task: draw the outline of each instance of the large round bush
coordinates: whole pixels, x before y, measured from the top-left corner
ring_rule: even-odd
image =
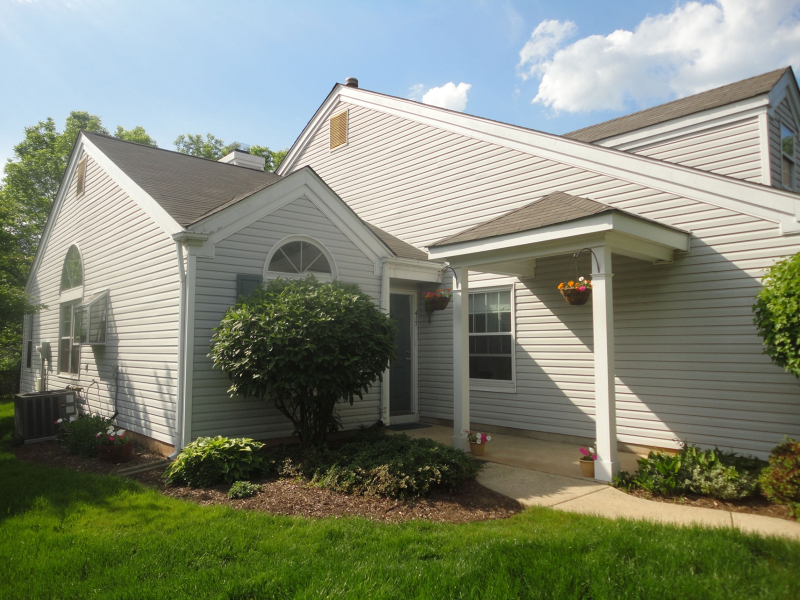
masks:
[[[334,408],[339,401],[354,402],[355,397],[361,398],[382,375],[394,354],[394,325],[358,287],[338,282],[321,283],[311,276],[302,280],[272,280],[228,310],[212,338],[211,356],[216,367],[226,372],[231,380],[230,394],[269,400],[292,422],[303,446],[323,444],[327,433],[341,427]]]
[[[778,262],[769,269],[763,279],[764,287],[758,295],[753,309],[755,314],[754,321],[763,340],[766,354],[770,356],[773,362],[800,378],[800,254]]]

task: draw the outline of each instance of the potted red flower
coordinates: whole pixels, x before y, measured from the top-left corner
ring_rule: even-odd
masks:
[[[594,446],[586,448],[587,447],[580,447],[580,452],[582,456],[579,462],[582,473],[585,476],[594,478],[595,462],[597,460],[596,447],[596,441]]]
[[[96,435],[96,444],[99,461],[117,463],[126,462],[131,460],[133,447],[130,436],[126,435],[127,431],[123,429],[115,429],[114,425],[109,425],[105,432],[98,432]]]
[[[452,295],[451,288],[439,289],[434,292],[426,292],[425,297],[425,308],[430,320],[431,315],[434,311],[443,310],[448,306]]]
[[[469,441],[472,454],[476,456],[481,456],[485,453],[486,444],[491,440],[491,436],[484,433],[469,431],[469,430],[465,432]]]

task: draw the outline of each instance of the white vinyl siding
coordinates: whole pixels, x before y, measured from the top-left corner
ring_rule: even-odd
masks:
[[[81,397],[89,403],[83,407],[109,416],[119,410],[118,422],[123,427],[168,443],[174,441],[179,299],[179,279],[174,241],[88,156],[86,167],[86,193],[76,201],[76,176],[72,180],[37,271],[33,276],[31,294],[48,307],[35,316],[37,345],[44,341],[50,341],[52,357],[48,373],[48,389],[58,389],[72,383],[83,387]],[[64,256],[74,242],[82,251],[84,301],[99,291],[109,290],[106,346],[82,346],[78,373],[58,374],[60,286]],[[41,361],[34,355],[34,370],[22,372],[22,391],[33,391]]]
[[[192,437],[218,435],[265,439],[292,435],[292,425],[271,405],[259,400],[230,398],[227,392],[229,380],[223,372],[215,369],[208,355],[211,337],[227,309],[236,302],[237,274],[261,277],[268,256],[275,245],[288,236],[301,233],[318,241],[333,256],[339,281],[356,284],[378,304],[380,292],[380,277],[375,275],[373,263],[309,200],[302,198],[294,201],[244,228],[215,245],[215,258],[197,258],[196,306],[192,422]],[[351,406],[346,403],[337,405],[345,428],[373,425],[380,417],[380,388],[377,381],[371,391]]]
[[[800,387],[795,379],[766,359],[752,322],[751,307],[765,269],[778,259],[800,251],[800,240],[780,236],[778,224],[577,168],[344,102],[350,113],[349,145],[330,154],[327,126],[323,124],[294,168],[309,165],[363,218],[419,248],[557,190],[600,201],[692,232],[692,250],[669,265],[658,265],[614,256],[614,288],[616,320],[618,425],[620,441],[636,444],[675,447],[675,439],[765,454],[786,435],[800,436]],[[472,422],[539,431],[593,437],[594,410],[591,307],[569,307],[555,288],[572,266],[571,256],[537,260],[535,278],[522,280],[476,274],[471,289],[514,283],[516,315],[516,393],[471,391]],[[419,321],[419,400],[421,417],[452,419],[452,308]],[[743,126],[741,142],[750,139]],[[421,292],[437,288],[422,285]]]

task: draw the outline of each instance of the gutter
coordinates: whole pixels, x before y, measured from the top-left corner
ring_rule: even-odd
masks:
[[[177,389],[176,416],[175,434],[173,440],[174,452],[167,457],[174,460],[180,452],[182,447],[183,422],[185,409],[184,384],[185,358],[184,339],[186,306],[186,274],[184,262],[182,242],[179,238],[175,240],[180,282],[180,292],[178,346],[178,366]]]

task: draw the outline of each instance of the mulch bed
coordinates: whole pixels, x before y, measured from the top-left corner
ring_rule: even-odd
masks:
[[[179,486],[165,486],[162,477],[163,469],[159,468],[129,476],[145,485],[157,489],[164,495],[204,505],[224,505],[239,509],[256,510],[281,515],[319,518],[360,517],[382,522],[398,522],[412,520],[422,520],[434,522],[458,523],[507,518],[521,511],[522,507],[518,502],[472,481],[464,484],[452,493],[435,493],[427,498],[412,500],[394,500],[380,497],[358,496],[317,488],[293,479],[265,479],[252,481],[262,485],[262,491],[250,498],[230,500],[227,496],[229,486],[223,485],[202,489]],[[95,458],[86,458],[67,454],[55,441],[17,446],[14,451],[19,459],[42,465],[60,467],[75,471],[110,474],[136,466],[163,460],[160,456],[138,446],[134,448],[134,460],[118,465],[100,462]]]
[[[697,495],[688,495],[680,497],[656,496],[642,490],[632,490],[626,492],[637,497],[653,501],[729,511],[733,512],[746,513],[795,521],[788,506],[773,504],[762,496],[752,497],[739,500],[728,501]]]

